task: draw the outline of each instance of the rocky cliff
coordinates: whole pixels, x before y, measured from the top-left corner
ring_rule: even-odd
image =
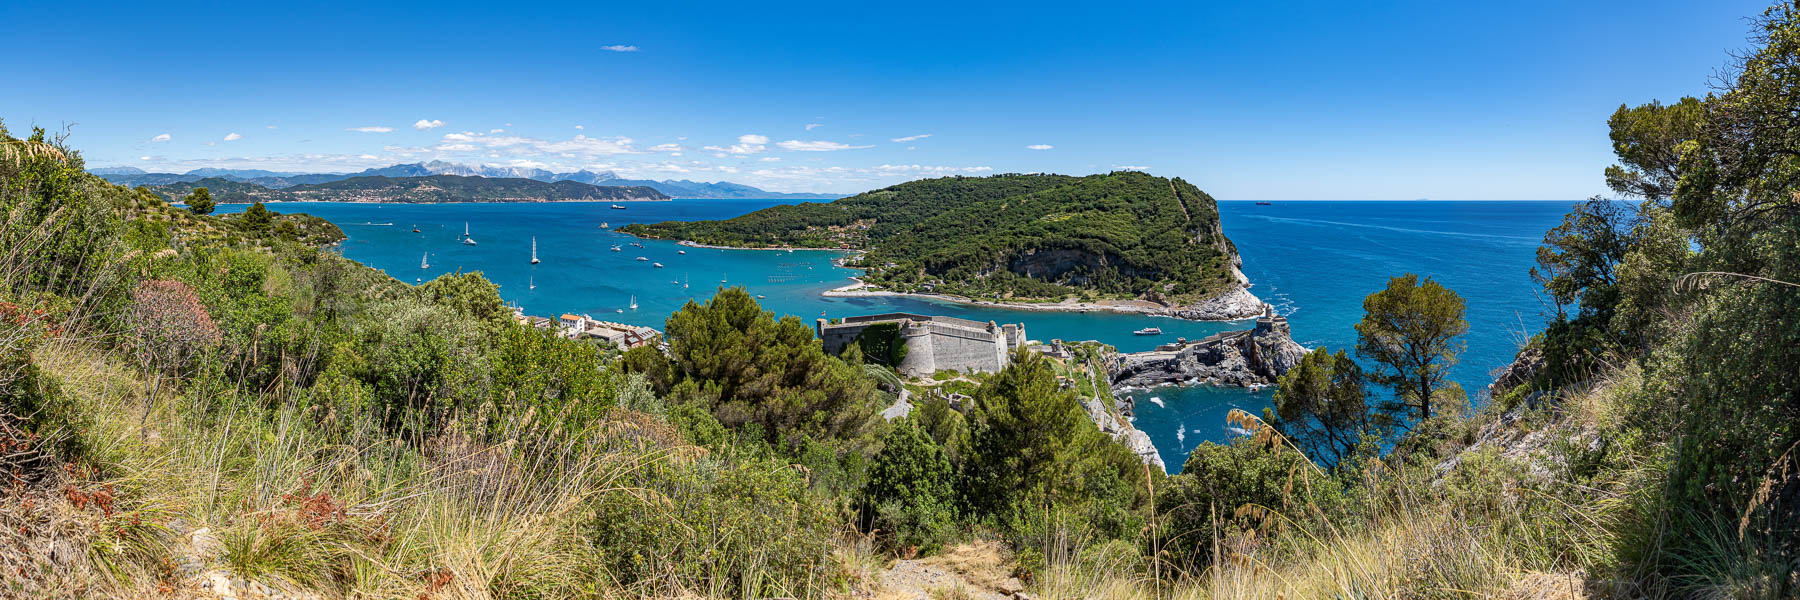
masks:
[[[1285,318],[1265,314],[1253,329],[1220,333],[1202,340],[1165,345],[1156,351],[1122,354],[1110,371],[1113,387],[1148,387],[1173,384],[1204,383],[1235,386],[1268,385],[1299,362],[1307,352],[1306,348],[1293,341]]]

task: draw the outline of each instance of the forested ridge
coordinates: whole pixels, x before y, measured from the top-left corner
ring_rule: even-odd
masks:
[[[1030,174],[940,178],[909,182],[830,202],[771,207],[729,220],[628,225],[623,231],[639,235],[742,247],[855,248],[866,252],[850,265],[866,269],[865,282],[897,291],[928,291],[984,298],[1059,299],[1070,296],[1188,300],[1210,297],[1238,285],[1232,273],[1236,250],[1218,227],[1216,201],[1189,183],[1130,171],[1083,177]]]
[[[190,181],[147,186],[145,188],[169,201],[174,201],[200,188],[209,189],[216,201],[230,203],[301,201],[421,203],[430,202],[503,202],[667,200],[668,196],[646,186],[599,186],[573,181],[548,182],[519,178],[496,178],[450,175],[431,175],[415,177],[393,177],[370,175],[319,183],[309,183],[274,189],[253,183],[211,177]]]
[[[1463,298],[1429,277],[1399,273],[1366,297],[1353,348],[1318,348],[1281,377],[1267,412],[1231,411],[1229,441],[1196,445],[1173,477],[1150,467],[1095,427],[1082,401],[1110,395],[1084,374],[1105,366],[1107,348],[1078,343],[1066,358],[1020,350],[1004,371],[903,380],[856,344],[830,356],[800,318],[772,315],[739,287],[688,304],[666,319],[664,344],[621,352],[514,322],[492,281],[460,272],[411,286],[334,253],[335,227],[257,204],[239,215],[211,216],[211,195],[196,188],[178,208],[148,190],[114,186],[90,174],[69,139],[43,130],[0,137],[0,597],[696,598],[997,597],[1066,598],[1792,598],[1800,594],[1800,148],[1800,6],[1780,3],[1753,21],[1752,48],[1730,61],[1713,95],[1621,106],[1606,120],[1618,163],[1596,175],[1614,194],[1578,203],[1543,239],[1531,275],[1543,293],[1548,324],[1484,390],[1464,390],[1446,377],[1468,335],[1507,335],[1468,329]],[[920,204],[965,186],[1013,236],[1035,230],[1024,204],[1131,209],[1166,218],[1178,205],[1138,206],[1113,191],[1159,184],[1188,199],[1179,181],[1119,173],[1089,178],[1022,176],[921,182]],[[945,202],[917,215],[918,225],[969,208]],[[904,418],[880,417],[905,391],[914,407]]]

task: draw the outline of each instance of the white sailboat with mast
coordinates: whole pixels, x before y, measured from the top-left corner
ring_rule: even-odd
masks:
[[[540,260],[537,256],[536,249],[535,235],[532,239],[532,250],[530,263],[536,265],[534,264],[539,264]]]
[[[465,231],[462,237],[462,243],[466,245],[476,245],[476,241],[472,239],[469,233],[469,227],[468,222],[465,222]]]

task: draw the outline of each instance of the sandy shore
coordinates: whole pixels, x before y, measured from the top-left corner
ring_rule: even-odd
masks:
[[[678,245],[696,248],[731,250],[764,251],[830,251],[844,253],[853,253],[858,251],[847,249],[825,248],[777,247],[752,248],[703,244],[696,242],[683,240]],[[639,239],[659,239],[657,238],[643,238]]]
[[[854,283],[824,292],[820,295],[831,297],[910,297],[1013,310],[1075,312],[1101,311],[1178,318],[1205,321],[1234,321],[1254,318],[1262,314],[1265,305],[1246,290],[1240,289],[1196,306],[1180,306],[1172,307],[1141,300],[1105,300],[1094,302],[1067,300],[1051,303],[1007,302],[983,300],[944,294],[899,292],[875,289],[860,280],[853,278]]]

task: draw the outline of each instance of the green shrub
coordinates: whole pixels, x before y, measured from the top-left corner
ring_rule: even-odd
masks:
[[[914,548],[927,553],[935,552],[951,534],[954,520],[953,474],[950,463],[937,443],[911,417],[895,423],[883,440],[882,450],[874,458],[867,482],[863,488],[861,501],[865,528],[880,531],[891,550]]]
[[[710,596],[762,597],[799,595],[796,589],[830,584],[833,576],[825,561],[833,546],[837,513],[828,502],[808,491],[804,476],[780,462],[669,459],[653,462],[592,499],[593,516],[585,529],[610,578],[625,586],[641,586],[653,592],[700,591]]]

